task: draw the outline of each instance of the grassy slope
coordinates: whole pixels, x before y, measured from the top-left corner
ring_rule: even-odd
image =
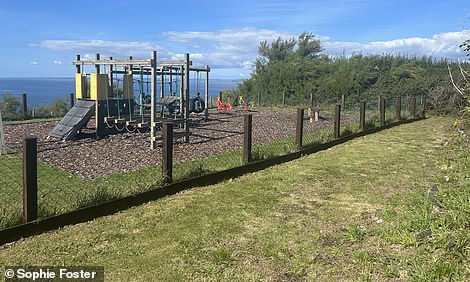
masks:
[[[23,240],[0,249],[0,265],[105,265],[107,279],[112,281],[143,280],[276,280],[304,279],[333,280],[352,280],[437,279],[454,274],[453,279],[464,280],[470,276],[468,253],[468,226],[456,227],[455,232],[446,225],[436,227],[427,191],[441,176],[442,144],[446,138],[448,119],[433,118],[361,138],[317,154],[217,185],[192,190],[154,202],[111,216]],[[431,236],[426,236],[428,228],[434,231]],[[468,194],[462,198],[463,204],[468,200]]]

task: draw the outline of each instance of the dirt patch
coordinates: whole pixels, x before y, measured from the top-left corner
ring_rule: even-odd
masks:
[[[14,149],[21,150],[23,138],[29,135],[38,136],[38,155],[39,159],[50,165],[63,169],[80,177],[89,179],[101,176],[131,171],[161,164],[161,146],[154,150],[150,150],[150,133],[130,133],[126,131],[111,134],[101,139],[93,139],[93,127],[94,123],[92,119],[76,140],[64,142],[46,138],[58,122],[43,122],[4,126],[5,135],[7,146]],[[208,120],[204,120],[202,115],[192,117],[190,143],[184,143],[182,139],[177,139],[174,148],[174,162],[180,162],[198,159],[203,157],[233,150],[242,147],[243,135],[243,111],[234,111],[226,113],[211,111]],[[283,110],[255,110],[251,112],[253,116],[253,143],[259,144],[294,135],[296,115],[295,111]],[[311,123],[306,119],[304,123],[304,131],[308,132],[331,127],[333,123],[331,114],[324,112],[321,121]],[[357,117],[344,115],[342,122],[354,121]]]

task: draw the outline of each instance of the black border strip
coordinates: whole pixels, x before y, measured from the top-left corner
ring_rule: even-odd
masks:
[[[97,204],[62,214],[41,219],[15,226],[6,229],[0,230],[0,246],[10,242],[56,229],[69,225],[86,222],[104,216],[109,215],[158,199],[192,188],[215,184],[225,180],[238,177],[248,173],[259,171],[269,167],[297,159],[302,156],[311,154],[328,149],[356,138],[379,132],[383,130],[404,124],[410,123],[424,119],[420,117],[414,119],[404,120],[389,124],[376,128],[349,135],[332,141],[285,155],[275,157],[265,160],[257,161],[249,164],[202,176],[177,182],[138,194]]]

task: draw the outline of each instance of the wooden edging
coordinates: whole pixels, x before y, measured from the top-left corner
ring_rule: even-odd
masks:
[[[400,125],[410,123],[424,119],[421,117],[413,119],[401,121],[353,134],[322,144],[285,155],[259,161],[207,175],[177,182],[138,194],[129,196],[123,198],[112,200],[58,215],[40,219],[5,229],[0,230],[0,246],[23,238],[42,233],[62,227],[92,220],[99,217],[113,214],[117,212],[177,193],[186,190],[196,187],[215,184],[222,181],[265,169],[269,167],[297,159],[302,156],[328,149],[356,138],[371,134]]]

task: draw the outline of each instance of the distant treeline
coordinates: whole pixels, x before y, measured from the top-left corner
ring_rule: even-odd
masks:
[[[448,65],[455,72],[459,71],[457,63],[442,59],[435,59],[431,57],[418,57],[386,54],[382,55],[364,55],[360,54],[336,57],[321,54],[323,49],[319,40],[313,34],[303,33],[296,39],[284,40],[280,38],[269,44],[265,41],[260,43],[258,52],[260,56],[255,62],[255,66],[250,78],[240,83],[237,89],[225,91],[226,102],[230,102],[238,96],[257,104],[259,92],[261,105],[279,105],[283,103],[283,95],[288,105],[297,106],[309,106],[312,93],[316,106],[325,106],[340,103],[344,94],[345,107],[357,105],[360,100],[370,101],[379,97],[388,98],[399,96],[426,95],[429,108],[444,112],[453,111],[464,108],[466,101],[454,88],[449,77]],[[455,75],[457,85],[463,77]]]

